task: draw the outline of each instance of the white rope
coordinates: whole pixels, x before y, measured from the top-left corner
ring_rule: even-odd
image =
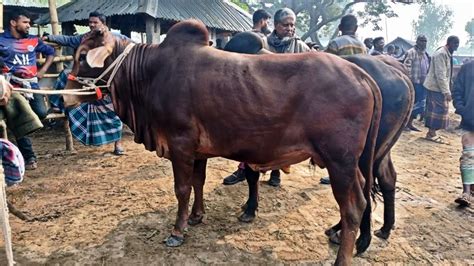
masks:
[[[110,85],[118,70],[124,60],[131,50],[135,45],[135,43],[129,43],[124,50],[112,63],[101,75],[96,78],[94,78],[76,77],[77,82],[81,83],[81,84],[93,87],[97,87],[96,83],[101,80],[104,81],[102,78],[106,75],[111,71],[113,71],[112,72],[105,86],[97,86],[100,87],[106,87],[104,88],[110,87]]]
[[[11,89],[15,92],[21,92],[38,94],[51,95],[92,95],[97,94],[95,90],[91,91],[92,89],[93,88],[89,88],[74,90],[48,90],[34,89],[16,88]]]

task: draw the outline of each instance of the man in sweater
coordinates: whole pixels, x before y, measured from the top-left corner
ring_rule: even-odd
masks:
[[[456,51],[459,46],[459,38],[455,36],[448,37],[446,45],[439,48],[432,56],[428,73],[426,79],[423,84],[427,90],[425,125],[429,130],[426,135],[426,139],[437,143],[448,144],[444,139],[437,135],[437,130],[447,128],[449,121],[448,115],[449,107],[449,103],[452,99],[450,90],[452,81],[452,70],[453,66],[452,57],[454,51]]]
[[[366,49],[365,45],[361,41],[356,38],[355,34],[358,27],[357,23],[357,19],[353,14],[349,14],[342,17],[340,23],[338,27],[341,33],[341,35],[337,37],[330,41],[326,49],[326,52],[341,56],[344,55],[362,54],[366,54]]]

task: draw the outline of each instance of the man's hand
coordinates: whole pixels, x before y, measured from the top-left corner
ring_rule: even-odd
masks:
[[[41,39],[44,41],[48,42],[49,40],[48,36],[43,36]]]
[[[42,79],[44,77],[45,73],[45,72],[41,70],[37,72],[37,77],[38,79]]]
[[[453,101],[452,100],[452,97],[450,93],[445,93],[444,95],[446,100],[449,102]]]
[[[0,106],[4,106],[7,105],[8,102],[12,92],[13,87],[12,86],[9,82],[7,82],[3,76],[0,76],[0,85],[2,89],[0,91],[3,91],[3,93],[4,94],[0,95]]]

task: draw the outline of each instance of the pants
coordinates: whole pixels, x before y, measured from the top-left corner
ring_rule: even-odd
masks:
[[[416,118],[417,115],[421,114],[425,111],[426,103],[426,93],[427,95],[426,89],[422,84],[414,83],[413,83],[415,91],[415,95],[414,104],[411,116],[412,118]]]
[[[25,136],[20,138],[16,139],[18,147],[24,158],[26,163],[37,160],[36,156],[33,150],[32,143],[31,139]],[[36,114],[42,121],[47,115],[47,108],[45,102],[44,95],[38,94],[33,94],[34,98],[28,101],[32,109]]]

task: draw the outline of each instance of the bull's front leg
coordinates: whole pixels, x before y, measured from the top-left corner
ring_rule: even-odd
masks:
[[[247,223],[251,222],[255,219],[256,215],[256,211],[258,208],[258,182],[260,174],[259,172],[253,171],[246,163],[245,168],[245,176],[248,184],[249,192],[249,196],[247,201],[245,205],[244,204],[245,209],[242,215],[238,219],[242,222],[247,222]]]
[[[178,212],[175,224],[170,236],[165,241],[167,246],[172,247],[176,247],[182,245],[184,242],[184,230],[187,224],[189,202],[191,190],[194,165],[194,160],[192,156],[184,152],[174,151],[170,151],[174,176],[174,184],[175,192],[178,202]]]
[[[205,212],[204,208],[203,191],[203,187],[205,182],[206,176],[206,171],[207,159],[202,160],[196,160],[194,163],[194,169],[192,183],[193,188],[194,192],[194,202],[191,214],[188,221],[188,225],[196,225],[202,222],[203,217]]]

